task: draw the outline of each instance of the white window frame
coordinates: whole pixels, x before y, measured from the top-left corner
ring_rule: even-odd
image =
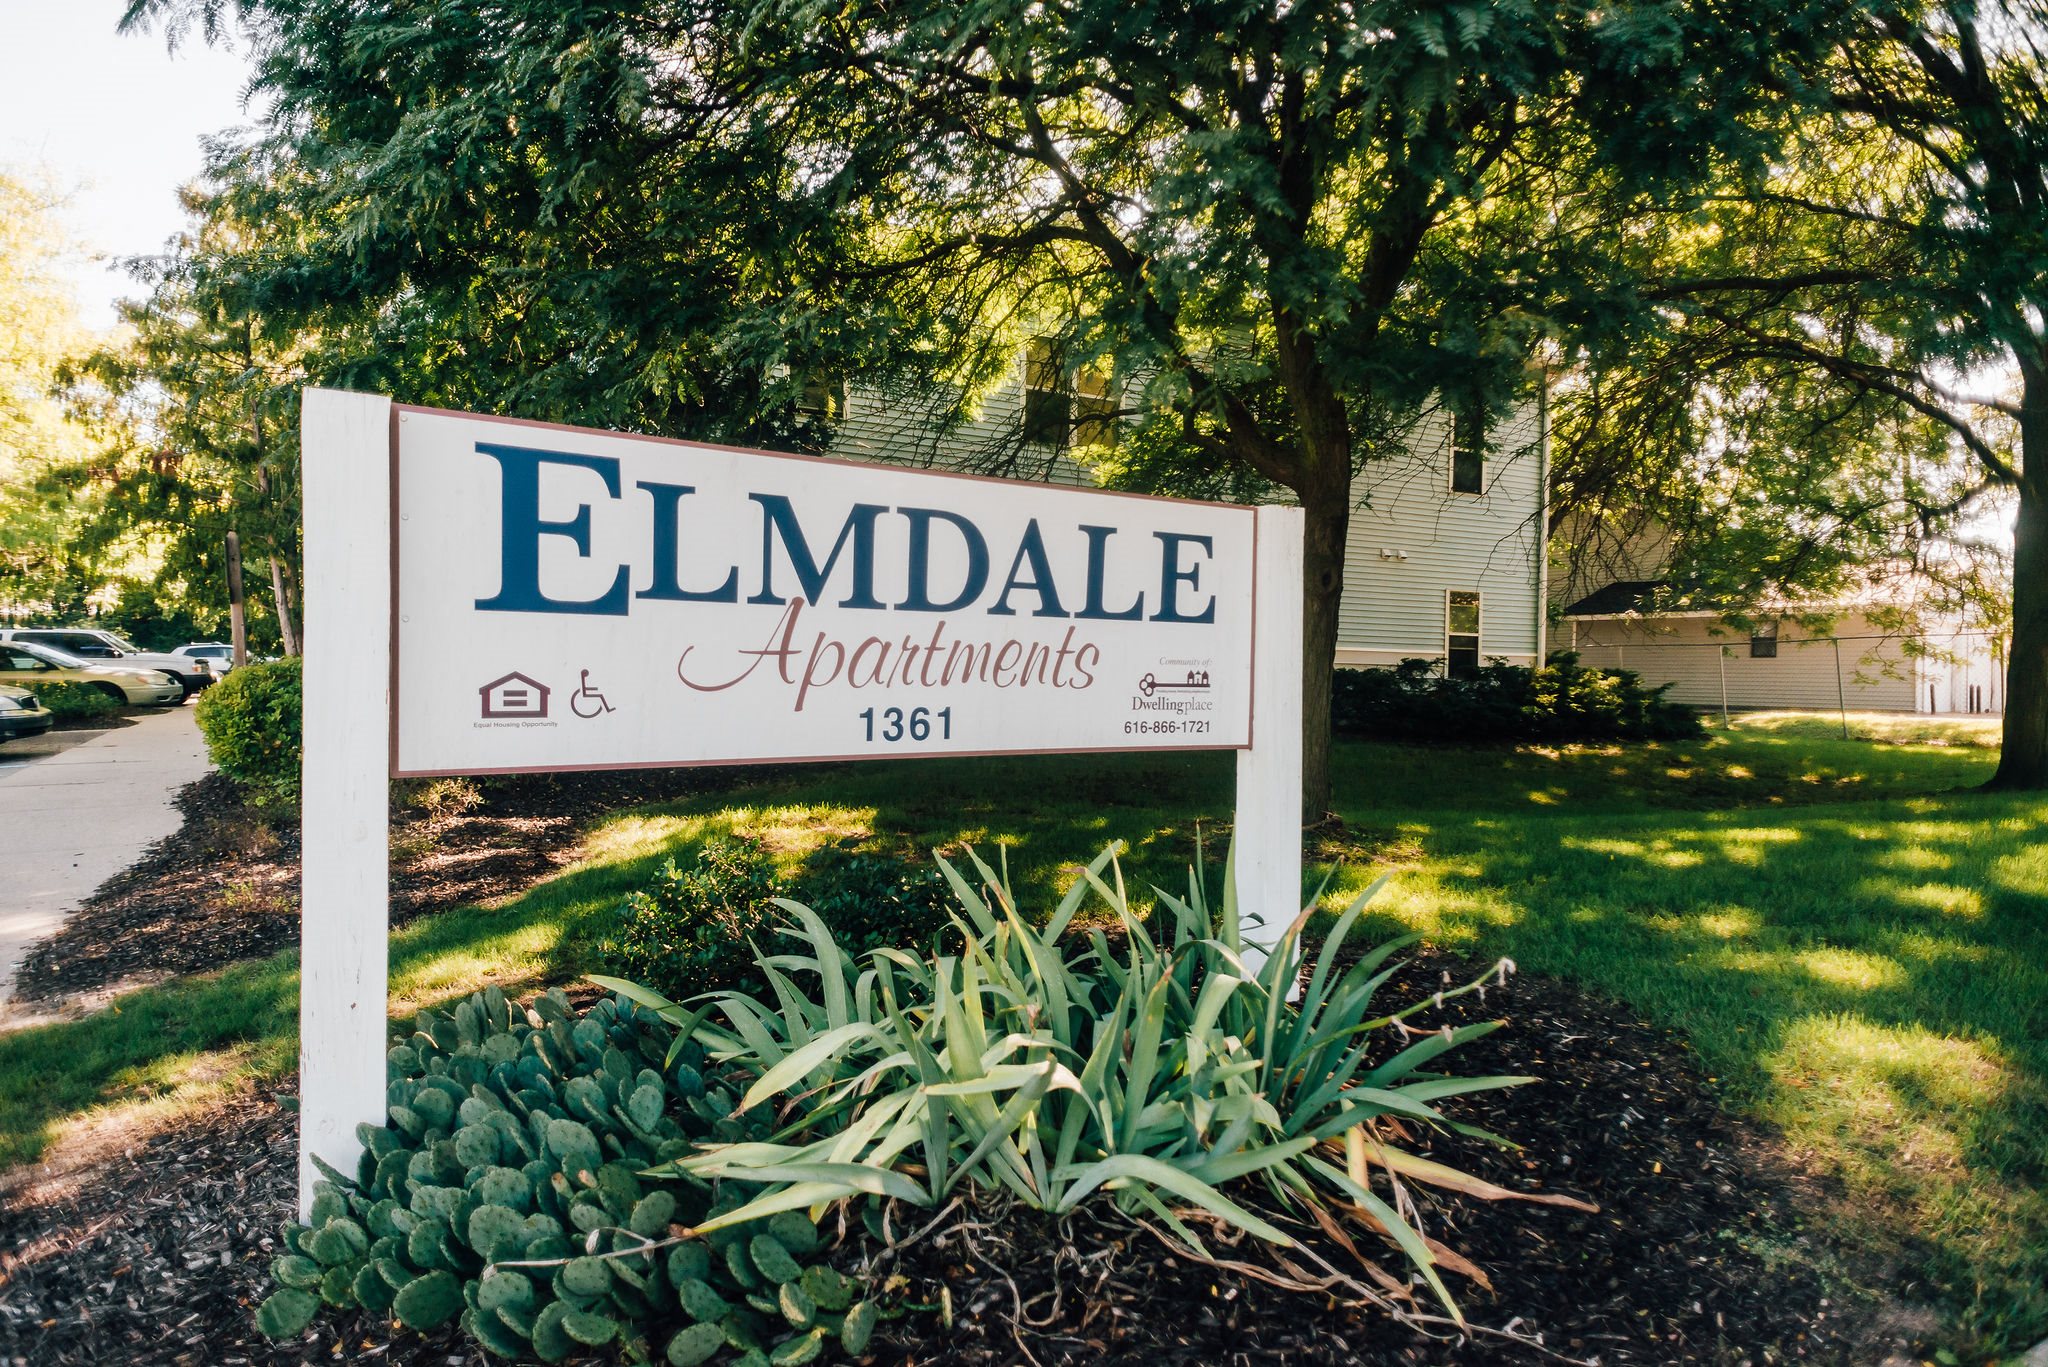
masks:
[[[1471,636],[1473,643],[1475,669],[1483,659],[1484,592],[1474,589],[1460,590],[1447,588],[1444,592],[1444,677],[1452,677],[1452,644],[1454,637]],[[1475,630],[1471,632],[1452,632],[1452,598],[1461,594],[1469,594],[1474,600],[1472,605],[1475,613]]]

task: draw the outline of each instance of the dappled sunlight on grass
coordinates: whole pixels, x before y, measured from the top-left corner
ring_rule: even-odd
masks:
[[[1923,884],[1909,885],[1871,880],[1857,887],[1858,894],[1865,896],[1881,895],[1886,890],[1905,906],[1973,920],[1984,916],[1984,901],[1982,893],[1977,889],[1949,884]]]
[[[1307,887],[1334,913],[1383,873],[1393,877],[1366,914],[1370,933],[1422,930],[1443,946],[1581,980],[1688,1034],[1730,1105],[1772,1122],[1815,1169],[1841,1178],[1845,1226],[1872,1248],[1930,1243],[1933,1275],[1972,1325],[2048,1334],[2048,1097],[2048,839],[2048,802],[1959,791],[1986,778],[1996,754],[1970,745],[1846,743],[1787,724],[1743,728],[1680,744],[1474,751],[1341,743],[1332,757],[1341,819],[1311,829]],[[1124,879],[1142,902],[1156,885],[1179,894],[1201,843],[1212,887],[1220,877],[1233,792],[1230,754],[898,761],[767,773],[733,790],[603,818],[588,832],[581,860],[498,907],[453,909],[407,924],[393,937],[392,1008],[398,1016],[494,982],[516,994],[587,973],[622,897],[715,835],[759,835],[797,883],[816,852],[842,843],[909,857],[970,843],[992,863],[1003,847],[1026,912],[1047,910],[1110,839],[1128,841]],[[289,954],[132,993],[95,1018],[0,1036],[0,1165],[33,1156],[56,1134],[286,1075],[295,1060],[297,960]],[[1280,924],[1294,909],[1247,909]]]
[[[2010,1085],[2008,1070],[1978,1045],[1914,1026],[1881,1026],[1852,1014],[1832,1013],[1795,1018],[1782,1027],[1776,1048],[1763,1057],[1763,1066],[1784,1089],[1781,1101],[1765,1109],[1784,1112],[1782,1124],[1809,1143],[1826,1135],[1856,1167],[1856,1175],[1893,1195],[1909,1197],[1923,1169],[1935,1167],[1958,1171],[1965,1166],[1970,1113],[1996,1106]]]
[[[1508,824],[1439,812],[1424,838],[1427,856],[1381,903],[1387,918],[1479,955],[1509,954],[1529,969],[1570,976],[1622,997],[1654,1019],[1686,1031],[1733,1104],[1773,1123],[1809,1165],[1841,1181],[1840,1220],[1848,1242],[1893,1258],[1909,1243],[1968,1331],[2029,1343],[2048,1331],[2048,1031],[2048,800],[1958,791],[1846,805],[1834,801],[1772,810],[1532,810]],[[1934,756],[1944,763],[1978,754],[1954,748]]]
[[[1798,952],[1793,958],[1800,968],[1820,982],[1860,991],[1903,986],[1907,980],[1907,974],[1901,965],[1888,957],[1836,947],[1821,947]]]
[[[1926,715],[1886,712],[1850,712],[1846,719],[1852,742],[1873,742],[1934,748],[1960,746],[1995,749],[2000,744],[2001,718],[1994,716]],[[1825,712],[1777,711],[1736,714],[1725,728],[1718,718],[1709,718],[1709,725],[1722,732],[1793,739],[1840,741],[1843,719],[1839,713]]]
[[[1912,846],[1887,850],[1876,861],[1883,867],[1905,873],[1926,873],[1948,869],[1954,861],[1949,853],[1924,846]]]

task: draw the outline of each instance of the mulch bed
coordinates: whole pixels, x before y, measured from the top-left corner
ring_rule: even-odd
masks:
[[[1541,1348],[1487,1338],[1432,1340],[1365,1313],[1177,1258],[1150,1235],[1125,1233],[1117,1257],[1090,1262],[1099,1246],[1044,1234],[1003,1243],[981,1230],[938,1234],[902,1256],[918,1299],[935,1302],[944,1286],[957,1315],[942,1343],[905,1322],[879,1333],[900,1360],[931,1364],[1070,1363],[1529,1364],[1564,1359],[1608,1364],[1878,1362],[1866,1317],[1839,1308],[1795,1248],[1793,1178],[1767,1142],[1722,1114],[1682,1039],[1638,1021],[1623,1007],[1559,981],[1516,975],[1504,989],[1448,1002],[1414,1021],[1418,1028],[1505,1017],[1509,1025],[1448,1055],[1449,1072],[1538,1076],[1538,1083],[1445,1104],[1446,1111],[1524,1146],[1505,1151],[1458,1138],[1412,1141],[1413,1150],[1513,1190],[1563,1193],[1598,1204],[1598,1214],[1532,1203],[1492,1203],[1417,1189],[1429,1233],[1479,1265],[1493,1288],[1445,1277],[1470,1322],[1541,1337]],[[1385,992],[1403,1005],[1484,967],[1426,950]],[[1344,1255],[1331,1246],[1323,1254],[1342,1268]],[[1367,1249],[1386,1268],[1400,1259]],[[1230,1256],[1260,1260],[1242,1246]]]
[[[1885,1354],[1856,1315],[1842,1313],[1801,1258],[1767,1257],[1758,1247],[1796,1245],[1791,1180],[1766,1143],[1720,1115],[1683,1044],[1610,1003],[1556,981],[1518,977],[1483,1003],[1465,997],[1419,1025],[1506,1015],[1511,1026],[1457,1052],[1457,1072],[1537,1073],[1543,1082],[1462,1102],[1458,1113],[1525,1145],[1518,1153],[1456,1140],[1437,1156],[1508,1187],[1567,1193],[1598,1203],[1600,1212],[1428,1197],[1429,1231],[1476,1262],[1491,1277],[1491,1292],[1459,1280],[1453,1288],[1473,1322],[1542,1336],[1543,1349],[1484,1339],[1432,1341],[1374,1315],[1182,1258],[1125,1222],[1090,1216],[1057,1228],[1027,1217],[986,1225],[967,1212],[893,1255],[909,1302],[951,1305],[950,1328],[929,1311],[885,1323],[867,1360],[878,1363],[1521,1364],[1565,1359],[1610,1364],[1876,1362]],[[293,1188],[293,1114],[272,1100],[249,1099],[149,1140],[75,1184],[19,1191],[0,1210],[0,1362],[25,1367],[96,1363],[232,1364],[366,1361],[424,1367],[485,1361],[453,1335],[397,1338],[365,1316],[323,1318],[305,1341],[282,1348],[259,1339],[250,1320]],[[1408,1000],[1472,966],[1425,954],[1407,976]]]
[[[136,721],[131,717],[116,715],[99,715],[95,716],[70,716],[54,718],[51,730],[57,731],[104,731],[122,729],[135,725]]]
[[[220,967],[294,946],[298,941],[299,840],[297,822],[247,807],[234,783],[215,772],[185,788],[177,799],[185,825],[95,892],[58,933],[38,944],[22,963],[14,995],[24,1003],[42,1003]],[[390,917],[397,926],[424,914],[514,896],[574,858],[582,830],[593,817],[618,808],[677,798],[742,782],[759,770],[695,769],[501,777],[475,781],[481,801],[465,810],[405,808],[394,813]]]

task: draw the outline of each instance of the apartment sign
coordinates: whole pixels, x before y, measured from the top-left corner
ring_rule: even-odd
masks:
[[[1235,749],[1237,784],[1232,871],[1251,969],[1300,909],[1301,889],[1302,514],[1298,508],[1224,506],[956,476],[396,406],[386,397],[308,388],[301,407],[306,617],[302,760],[299,1201],[304,1218],[323,1162],[348,1172],[361,1156],[356,1127],[385,1120],[389,945],[389,781],[392,777],[923,755]]]
[[[695,444],[409,408],[394,409],[395,772],[401,776],[951,754],[1243,748],[1251,742],[1256,510]]]

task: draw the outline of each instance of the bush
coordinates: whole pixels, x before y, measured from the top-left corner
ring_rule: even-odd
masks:
[[[986,897],[940,860],[964,917],[967,953],[919,956],[875,951],[857,964],[816,913],[792,902],[785,936],[799,947],[773,956],[776,1007],[735,992],[691,1013],[627,982],[598,981],[664,1015],[709,1053],[751,1075],[740,1115],[774,1115],[778,1141],[684,1155],[657,1171],[758,1182],[763,1192],[725,1219],[781,1209],[796,1194],[815,1200],[878,1194],[936,1207],[961,1183],[1005,1192],[1025,1206],[1059,1215],[1104,1192],[1128,1213],[1154,1216],[1198,1250],[1202,1245],[1178,1211],[1198,1207],[1234,1231],[1288,1246],[1295,1240],[1245,1201],[1387,1238],[1448,1306],[1436,1255],[1405,1217],[1402,1178],[1506,1197],[1511,1194],[1394,1146],[1416,1126],[1450,1127],[1433,1102],[1529,1079],[1445,1075],[1442,1056],[1501,1022],[1413,1033],[1406,1019],[1485,980],[1389,1011],[1374,1002],[1403,939],[1347,961],[1345,946],[1371,890],[1335,921],[1297,1005],[1286,1002],[1302,919],[1295,919],[1261,969],[1247,967],[1233,894],[1212,912],[1194,876],[1186,901],[1163,894],[1150,920],[1133,915],[1116,874],[1103,881],[1113,850],[1097,859],[1039,932],[1019,914],[1001,876],[976,860]],[[1114,913],[1119,938],[1065,933],[1092,888]]]
[[[703,1075],[704,1052],[685,1043],[670,1062],[671,1031],[624,999],[602,1001],[579,1019],[558,989],[539,1000],[529,1016],[492,988],[447,1011],[422,1015],[415,1035],[389,1052],[391,1119],[385,1128],[360,1127],[366,1150],[352,1180],[324,1167],[309,1225],[289,1225],[273,1273],[281,1287],[258,1307],[258,1325],[272,1339],[296,1339],[324,1305],[357,1308],[425,1332],[454,1320],[490,1355],[553,1362],[609,1344],[632,1361],[662,1360],[685,1367],[725,1353],[750,1366],[815,1361],[834,1343],[859,1354],[878,1316],[855,1283],[819,1261],[819,1231],[801,1211],[782,1212],[757,1224],[727,1222],[705,1240],[681,1232],[730,1214],[737,1199],[715,1200],[709,1184],[689,1177],[650,1180],[644,1170],[710,1142],[755,1139],[755,1127],[731,1117],[734,1095]]]
[[[939,875],[884,855],[835,848],[820,852],[796,880],[783,880],[765,843],[748,836],[707,840],[686,867],[671,859],[644,889],[629,895],[617,910],[618,927],[599,949],[607,968],[669,997],[683,998],[719,988],[765,993],[769,985],[757,966],[754,945],[769,942],[781,917],[775,898],[801,899],[825,917],[851,952],[916,944],[947,923],[948,892]]]
[[[55,680],[35,685],[32,690],[58,721],[82,720],[108,716],[119,712],[124,704],[100,688],[79,682]]]
[[[234,670],[202,694],[195,710],[213,762],[220,771],[245,786],[255,804],[275,803],[296,804],[300,791],[302,719],[300,657],[249,664]]]
[[[1634,672],[1583,668],[1571,652],[1559,652],[1541,670],[1498,662],[1487,664],[1467,678],[1443,678],[1435,661],[1409,658],[1392,669],[1338,669],[1335,674],[1332,707],[1333,729],[1340,734],[1396,741],[1468,744],[1597,742],[1695,738],[1704,732],[1700,717],[1691,709],[1664,699],[1671,684],[1646,689]]]

